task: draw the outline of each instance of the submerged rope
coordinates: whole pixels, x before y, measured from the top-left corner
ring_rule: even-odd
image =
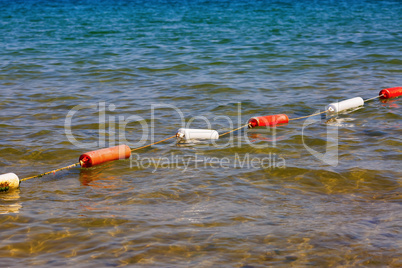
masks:
[[[53,174],[59,171],[69,169],[74,167],[80,165],[80,162],[73,164],[68,166],[57,169],[47,172],[37,175],[25,178],[20,180],[21,182],[24,181],[34,178],[41,177],[45,175],[47,175],[53,173]]]

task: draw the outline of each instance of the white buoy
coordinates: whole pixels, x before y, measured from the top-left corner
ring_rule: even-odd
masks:
[[[19,188],[20,182],[20,181],[17,175],[13,173],[8,173],[0,175],[0,192],[4,192],[12,189],[16,189]]]
[[[198,140],[214,140],[219,139],[219,134],[216,130],[204,129],[199,129],[179,128],[176,134],[177,140],[178,143],[191,141]]]
[[[339,113],[339,112],[354,108],[365,105],[364,104],[364,100],[360,97],[356,97],[351,99],[345,100],[340,102],[332,103],[326,106],[326,110],[330,111],[328,112],[331,113]]]

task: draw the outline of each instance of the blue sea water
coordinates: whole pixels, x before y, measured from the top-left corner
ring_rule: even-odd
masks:
[[[21,179],[76,163],[81,153],[124,143],[133,149],[173,136],[179,127],[210,128],[222,133],[246,124],[249,117],[284,113],[291,119],[323,111],[327,104],[355,97],[373,98],[384,88],[402,86],[402,4],[400,0],[286,1],[201,1],[138,1],[2,1],[0,5],[0,174],[14,171]],[[78,167],[22,182],[19,189],[0,194],[0,256],[3,267],[33,266],[52,267],[57,265],[78,267],[111,266],[181,267],[352,266],[401,266],[402,243],[401,156],[401,98],[387,100],[373,99],[358,109],[330,117],[323,114],[273,128],[235,131],[214,142],[207,141],[176,145],[175,138],[134,152],[131,159],[121,160],[86,169]]]

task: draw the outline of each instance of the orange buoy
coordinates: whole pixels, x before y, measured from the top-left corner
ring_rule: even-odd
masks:
[[[267,116],[253,117],[248,120],[249,128],[252,128],[261,126],[275,126],[279,124],[283,124],[288,123],[289,119],[287,115],[285,114],[280,114],[276,115],[271,115]]]
[[[402,87],[394,87],[392,88],[383,89],[379,92],[379,96],[380,94],[381,98],[383,98],[387,99],[397,97],[402,95]]]
[[[85,153],[80,156],[79,161],[82,167],[86,167],[84,168],[90,167],[110,161],[129,158],[131,155],[131,150],[129,146],[125,145],[120,145],[114,147],[106,148]]]

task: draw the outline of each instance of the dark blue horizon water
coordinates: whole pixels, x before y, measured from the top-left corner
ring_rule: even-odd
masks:
[[[245,124],[250,117],[283,113],[294,118],[323,111],[327,104],[355,97],[372,98],[383,88],[402,86],[402,2],[397,0],[291,1],[33,1],[0,1],[0,175],[11,171],[24,178],[76,163],[81,153],[123,143],[129,144],[132,149],[174,135],[179,127],[210,128],[222,133]],[[217,141],[177,145],[173,139],[133,153],[132,159],[116,161],[88,169],[75,168],[22,182],[19,190],[0,194],[0,255],[2,267],[36,266],[45,267],[63,266],[82,267],[131,266],[162,267],[206,267],[329,266],[400,267],[402,250],[401,149],[401,98],[387,100],[375,99],[365,103],[364,107],[331,117],[315,116],[272,129],[242,130],[223,137]]]

